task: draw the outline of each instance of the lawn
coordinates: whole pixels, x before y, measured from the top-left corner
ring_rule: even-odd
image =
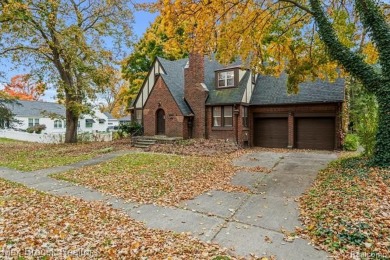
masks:
[[[148,229],[141,223],[131,219],[119,211],[112,209],[101,203],[86,202],[72,198],[57,197],[38,192],[10,182],[0,179],[0,258],[19,259],[140,259],[167,259],[171,257],[175,259],[211,259],[215,256],[226,255],[218,246],[204,243],[194,239],[184,234],[175,234],[171,232]]]
[[[105,163],[55,175],[53,177],[82,184],[125,199],[142,203],[155,203],[171,205],[175,204],[182,200],[189,199],[208,191],[214,189],[231,191],[235,190],[245,191],[244,187],[238,187],[230,185],[230,178],[235,172],[235,168],[230,164],[232,155],[228,155],[217,157],[187,156],[151,153],[135,153],[126,155]]]
[[[117,150],[126,149],[130,149],[130,141],[126,140],[109,142],[100,142],[71,144],[44,144],[14,141],[7,139],[0,139],[0,166],[6,167],[23,171],[30,171],[75,163],[84,160],[86,160],[105,153]]]
[[[306,228],[302,234],[309,237],[315,244],[335,255],[339,259],[352,259],[355,255],[357,259],[390,259],[390,169],[369,167],[365,159],[358,157],[340,159],[330,164],[328,168],[320,172],[315,184],[301,200],[301,216]]]
[[[12,143],[19,142],[19,141],[11,139],[5,138],[0,138],[0,144],[3,143]]]

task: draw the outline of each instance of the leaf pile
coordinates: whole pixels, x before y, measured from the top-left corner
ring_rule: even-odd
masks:
[[[182,200],[191,199],[203,193],[213,189],[229,191],[247,191],[245,187],[234,186],[230,184],[230,179],[235,173],[235,168],[231,164],[231,156],[217,157],[184,156],[164,154],[143,153],[136,153],[125,155],[105,163],[55,175],[53,177],[79,183],[122,198],[142,203],[158,203],[164,205],[174,205]]]
[[[84,160],[90,159],[101,154],[117,150],[130,149],[130,140],[120,140],[109,142],[96,142],[72,144],[46,144],[23,142],[12,142],[0,140],[0,166],[7,167],[23,171],[30,171],[64,165],[75,163]]]
[[[369,256],[380,259],[389,259],[390,253],[390,169],[369,167],[366,160],[358,157],[340,159],[330,164],[328,168],[320,172],[315,184],[300,200],[301,212],[301,217],[306,229],[301,232],[305,236],[309,236],[315,244],[332,253],[339,259],[350,259],[352,255],[357,255],[362,258]]]
[[[172,144],[155,144],[148,149],[153,152],[168,153],[172,154],[189,155],[209,156],[212,155],[223,155],[232,153],[239,150],[239,148],[234,142],[217,139],[218,140],[202,139],[191,139],[187,140],[183,140],[176,142]]]
[[[0,257],[12,258],[23,257],[18,259],[75,259],[138,259],[143,258],[152,259],[166,259],[170,257],[184,259],[210,259],[216,256],[226,255],[226,253],[217,246],[199,241],[185,234],[175,234],[171,232],[148,229],[142,224],[128,217],[119,211],[110,208],[100,203],[84,202],[79,199],[50,196],[0,179]]]

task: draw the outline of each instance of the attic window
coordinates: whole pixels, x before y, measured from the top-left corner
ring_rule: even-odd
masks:
[[[218,87],[220,88],[233,87],[235,86],[234,73],[235,75],[234,70],[228,70],[230,71],[226,71],[218,72]]]
[[[104,119],[99,119],[99,124],[104,124],[106,120]]]

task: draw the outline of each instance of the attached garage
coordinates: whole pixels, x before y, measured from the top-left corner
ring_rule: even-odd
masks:
[[[335,117],[299,117],[295,119],[294,127],[295,125],[295,143],[294,147],[301,149],[309,149],[332,150],[335,148]]]
[[[288,119],[284,117],[278,118],[254,118],[254,145],[257,146],[271,148],[287,148],[288,144]]]

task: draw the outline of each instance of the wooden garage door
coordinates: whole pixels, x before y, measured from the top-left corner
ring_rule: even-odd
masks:
[[[335,142],[335,117],[313,118],[307,117],[309,118],[295,118],[295,147],[302,149],[314,149],[333,150]]]
[[[254,123],[254,145],[256,146],[274,148],[286,148],[288,145],[288,123],[287,118],[255,118]]]

